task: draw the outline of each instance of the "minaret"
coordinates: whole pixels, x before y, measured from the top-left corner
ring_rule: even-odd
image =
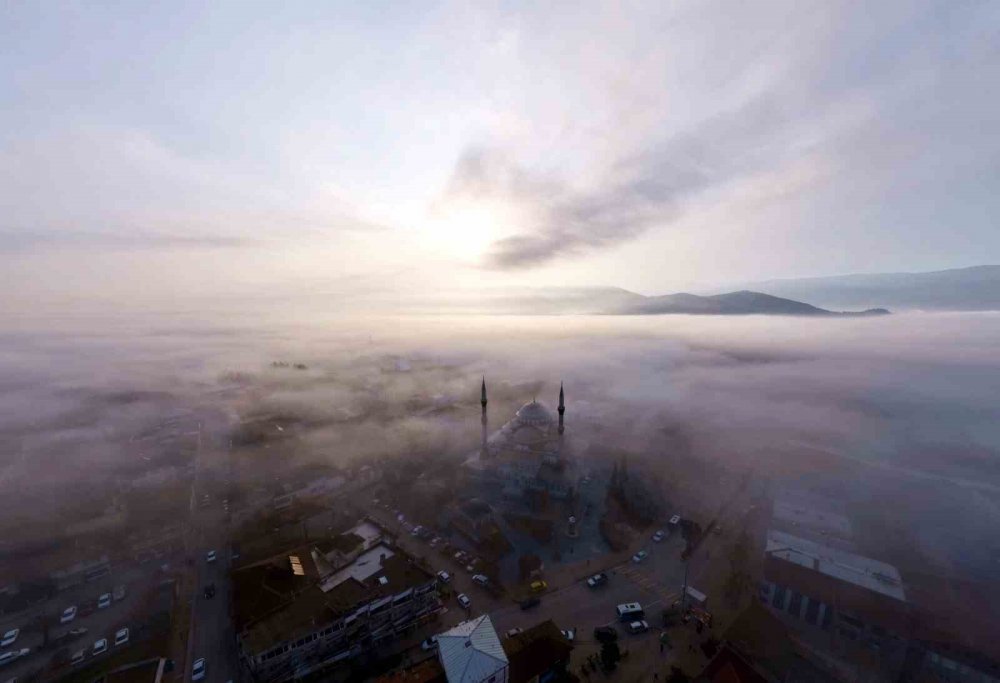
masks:
[[[481,405],[482,409],[481,420],[481,459],[487,456],[487,426],[488,422],[487,413],[487,395],[486,390],[485,377],[483,377],[481,391]]]
[[[558,428],[558,433],[563,435],[564,429],[564,415],[565,411],[564,398],[564,392],[562,382],[560,386],[558,410],[559,419]]]

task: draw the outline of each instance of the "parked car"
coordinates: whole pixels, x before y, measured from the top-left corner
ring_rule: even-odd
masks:
[[[98,609],[105,609],[110,607],[112,603],[112,597],[111,593],[105,593],[100,596],[97,603]]]
[[[71,658],[70,664],[74,666],[81,663],[85,660],[86,654],[84,648],[74,653]]]
[[[652,539],[655,542],[662,542],[666,536],[666,532],[662,530],[658,530],[653,534]]]
[[[84,627],[79,627],[70,630],[67,635],[73,638],[81,637],[87,633],[88,629]]]
[[[416,525],[411,531],[411,535],[414,536],[419,536],[423,530],[424,527],[420,525]]]
[[[6,647],[12,645],[17,639],[19,635],[19,629],[15,628],[10,630],[3,634],[2,639],[0,639],[0,647]]]
[[[126,588],[124,585],[120,585],[115,587],[112,593],[113,601],[119,601],[125,598],[126,594]]]
[[[547,589],[547,583],[543,580],[539,580],[531,583],[529,588],[534,592],[541,592]]]
[[[195,660],[192,666],[192,672],[191,681],[197,681],[204,680],[206,673],[206,661],[204,658],[200,658]]]
[[[463,608],[468,609],[471,607],[471,600],[466,594],[462,593],[457,596],[457,600]]]
[[[0,666],[4,666],[30,654],[30,648],[23,648],[19,650],[12,650],[6,653],[0,654]]]
[[[587,579],[587,585],[591,588],[596,588],[606,584],[608,581],[608,577],[605,573],[601,572],[596,574],[592,576]]]
[[[675,527],[680,524],[681,518],[679,514],[675,514],[670,518],[669,523],[670,526]]]
[[[64,624],[72,622],[76,618],[77,612],[77,608],[75,605],[66,608],[62,613],[60,617],[60,624]]]
[[[597,641],[602,642],[610,642],[618,640],[618,632],[613,626],[599,626],[594,628],[594,636]]]
[[[207,552],[206,557],[206,562],[211,563],[215,562],[217,558],[216,550],[212,550]]]
[[[206,599],[210,599],[214,597],[216,593],[216,588],[214,582],[206,586],[204,590],[204,596]]]
[[[442,570],[437,573],[437,577],[439,581],[446,584],[451,582],[452,576],[446,571]]]
[[[641,550],[632,556],[632,562],[637,564],[643,562],[648,556],[648,552],[644,550]]]
[[[519,634],[523,632],[523,629],[516,627],[510,629],[505,633],[505,637],[510,638]]]
[[[95,640],[92,650],[92,657],[103,653],[107,651],[108,647],[108,641],[106,638],[102,638],[96,641]]]
[[[523,600],[519,603],[522,610],[526,610],[538,606],[541,602],[540,598],[536,596],[532,596]]]
[[[128,626],[124,628],[120,629],[116,632],[114,641],[114,645],[117,646],[128,643],[130,634]]]
[[[439,636],[435,635],[424,640],[421,644],[421,648],[426,651],[429,651],[437,648],[438,644],[437,640]]]
[[[634,634],[643,633],[648,631],[648,623],[644,620],[637,620],[639,621],[634,621],[628,624],[628,629],[630,633]]]
[[[489,578],[486,576],[481,574],[477,574],[472,577],[472,581],[477,584],[484,587],[489,584]]]
[[[564,638],[571,643],[575,642],[576,628],[570,629],[560,630]]]

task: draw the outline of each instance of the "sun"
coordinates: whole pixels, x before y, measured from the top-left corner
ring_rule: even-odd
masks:
[[[465,198],[450,199],[435,205],[429,213],[424,232],[428,245],[435,251],[461,260],[478,261],[495,241],[514,232],[517,226],[516,216],[509,206],[497,201]]]

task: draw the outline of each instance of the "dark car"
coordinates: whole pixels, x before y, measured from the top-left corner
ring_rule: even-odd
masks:
[[[210,599],[215,596],[216,592],[216,588],[214,583],[206,586],[204,590],[204,596],[206,599]]]
[[[520,606],[522,610],[526,610],[538,606],[541,602],[540,598],[536,596],[532,596],[525,599],[520,602]]]
[[[597,641],[602,642],[612,642],[618,640],[618,632],[613,626],[599,626],[594,629],[594,636]]]

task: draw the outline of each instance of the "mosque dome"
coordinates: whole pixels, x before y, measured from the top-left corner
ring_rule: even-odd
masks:
[[[532,401],[525,404],[517,411],[516,416],[517,421],[522,424],[543,426],[551,424],[555,421],[552,413],[542,404],[536,401]]]

